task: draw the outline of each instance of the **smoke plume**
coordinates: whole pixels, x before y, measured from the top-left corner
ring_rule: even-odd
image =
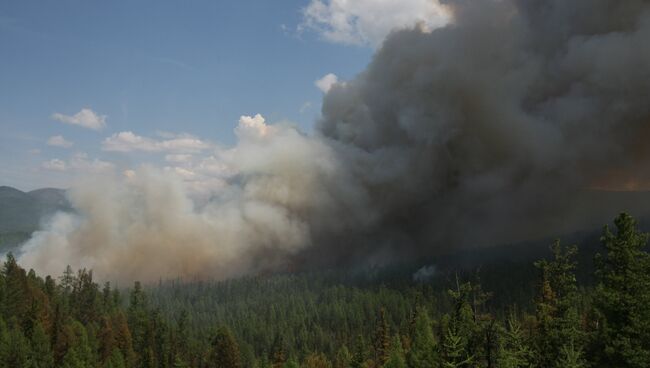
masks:
[[[574,229],[591,221],[605,221],[615,208],[602,205],[594,189],[644,189],[649,180],[650,70],[650,2],[639,0],[486,0],[478,1],[458,0],[447,3],[451,16],[450,24],[429,32],[417,28],[393,32],[385,41],[366,70],[349,82],[334,84],[324,98],[322,116],[312,137],[285,125],[268,125],[258,117],[243,119],[236,131],[240,142],[215,158],[226,169],[209,201],[199,205],[190,199],[186,185],[172,175],[145,166],[128,178],[81,184],[69,192],[78,215],[61,214],[24,246],[21,263],[56,275],[67,265],[93,268],[100,277],[118,280],[155,280],[161,277],[227,277],[264,270],[345,262],[372,261],[435,254],[453,248],[523,240]]]

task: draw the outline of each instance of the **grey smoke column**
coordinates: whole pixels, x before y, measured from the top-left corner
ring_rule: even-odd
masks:
[[[648,179],[650,126],[650,3],[646,1],[588,0],[564,1],[486,1],[450,1],[454,17],[452,24],[427,34],[416,29],[396,32],[387,39],[366,71],[353,80],[336,86],[326,95],[318,131],[333,144],[356,179],[365,187],[376,218],[374,230],[363,229],[364,234],[377,234],[370,247],[398,241],[387,246],[405,253],[434,253],[448,247],[526,239],[568,230],[580,225],[580,215],[589,214],[590,198],[583,193],[592,188],[618,188]]]

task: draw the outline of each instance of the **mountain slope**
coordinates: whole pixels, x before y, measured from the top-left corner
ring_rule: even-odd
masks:
[[[0,233],[12,232],[31,232],[38,228],[40,222],[43,218],[53,214],[58,211],[70,211],[70,206],[65,196],[65,191],[61,189],[47,188],[37,190],[29,192],[24,192],[14,188],[6,186],[0,186]]]

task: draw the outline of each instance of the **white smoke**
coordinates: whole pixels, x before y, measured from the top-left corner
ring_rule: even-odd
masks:
[[[412,277],[414,281],[419,282],[426,282],[432,278],[435,274],[436,273],[436,269],[435,265],[427,265],[429,266],[424,266],[419,269],[414,273]]]
[[[267,126],[260,114],[253,117],[242,117],[236,131],[241,141],[234,147],[210,158],[219,168],[210,177],[221,185],[210,185],[211,198],[201,207],[191,199],[196,190],[177,171],[163,170],[145,166],[125,172],[125,176],[108,175],[86,180],[69,190],[68,195],[76,214],[59,213],[23,247],[20,263],[44,273],[57,274],[67,266],[92,268],[100,278],[127,282],[134,279],[152,281],[162,277],[230,277],[254,270],[271,269],[286,265],[288,256],[310,245],[311,220],[319,219],[318,226],[334,232],[348,225],[339,223],[337,203],[348,198],[357,198],[359,194],[338,180],[344,177],[330,147],[317,138],[305,136],[290,126]]]

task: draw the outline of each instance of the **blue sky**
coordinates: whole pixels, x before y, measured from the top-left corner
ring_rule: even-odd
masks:
[[[47,186],[68,187],[78,174],[92,174],[95,167],[104,164],[125,168],[146,162],[163,163],[167,154],[188,153],[168,150],[162,141],[188,138],[229,146],[236,141],[233,131],[241,115],[262,114],[268,123],[290,121],[308,133],[319,114],[323,92],[315,86],[315,81],[329,73],[334,73],[342,80],[349,79],[362,70],[371,58],[375,48],[390,29],[424,13],[424,0],[409,0],[401,3],[408,11],[404,17],[391,18],[396,12],[388,7],[379,7],[371,0],[361,0],[351,7],[337,0],[237,1],[174,0],[110,1],[67,0],[45,1],[22,0],[0,2],[0,185],[10,185],[26,190]],[[128,131],[150,148],[112,150],[105,145],[106,138]],[[360,14],[380,15],[381,22],[365,20]],[[336,22],[342,14],[347,21],[342,24]],[[86,108],[88,115],[73,117]]]

